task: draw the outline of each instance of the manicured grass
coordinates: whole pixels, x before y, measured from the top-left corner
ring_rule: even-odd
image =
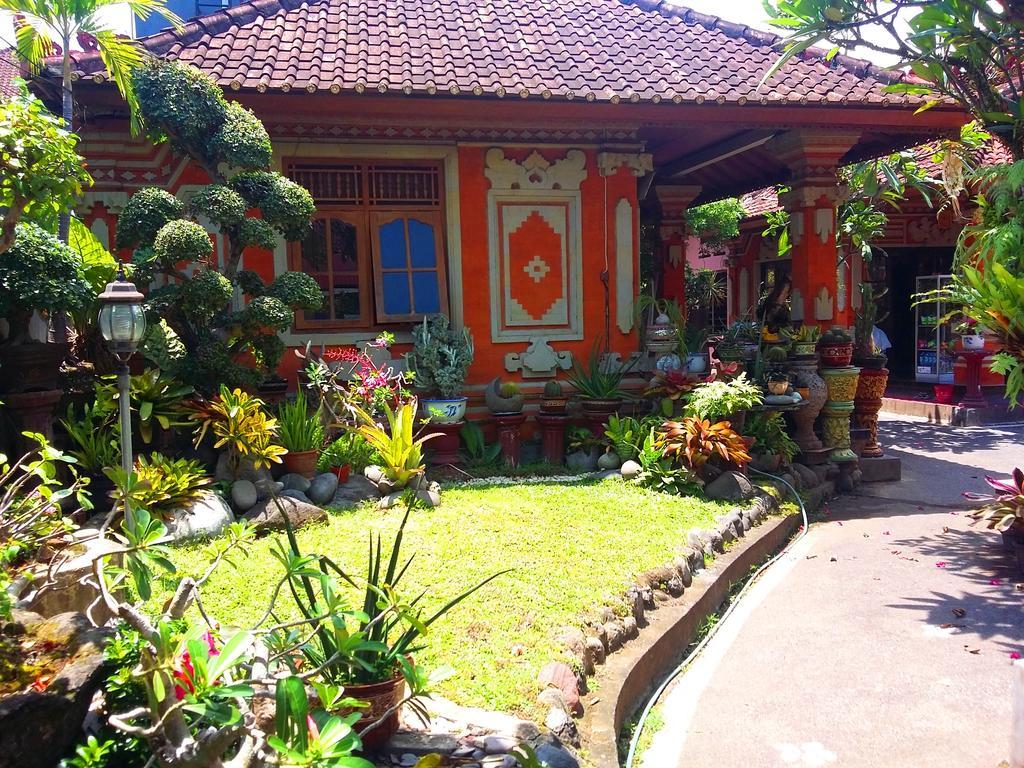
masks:
[[[560,652],[553,638],[563,626],[576,625],[585,612],[617,600],[638,573],[669,561],[684,545],[686,529],[709,526],[729,505],[658,494],[610,480],[562,485],[533,480],[514,484],[447,488],[440,508],[415,511],[407,526],[403,553],[417,556],[404,580],[406,595],[412,596],[422,588],[430,589],[429,609],[504,568],[515,569],[480,590],[430,630],[430,648],[418,655],[418,661],[431,667],[450,666],[457,673],[439,687],[439,693],[460,703],[536,716],[537,670]],[[252,622],[263,609],[281,569],[270,553],[271,538],[267,537],[236,559],[237,569],[224,565],[202,591],[206,608],[223,624],[244,626]],[[380,532],[387,543],[402,518],[400,510],[381,512],[368,505],[354,511],[332,513],[326,523],[301,529],[297,537],[305,551],[325,553],[350,573],[363,574],[369,533]],[[204,568],[199,547],[182,547],[173,557],[182,573],[197,574]],[[292,613],[289,599],[281,598],[282,614]]]

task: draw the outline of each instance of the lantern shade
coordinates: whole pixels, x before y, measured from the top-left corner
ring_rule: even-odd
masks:
[[[144,311],[141,304],[127,303],[105,303],[99,311],[99,328],[105,341],[120,344],[138,344],[145,334],[146,322]]]
[[[135,285],[125,279],[123,266],[119,266],[118,273],[115,281],[108,284],[104,292],[98,296],[101,307],[98,314],[98,322],[101,333],[104,339],[119,358],[126,360],[142,340],[146,329],[146,321],[143,303],[145,297],[137,291]]]

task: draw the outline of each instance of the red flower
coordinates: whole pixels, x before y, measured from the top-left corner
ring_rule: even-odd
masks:
[[[190,655],[186,650],[182,655],[173,672],[174,679],[179,682],[175,685],[175,693],[177,701],[183,699],[187,694],[195,691],[194,679],[195,675],[195,670],[191,662]],[[210,632],[206,632],[202,637],[206,641],[210,657],[219,655],[219,651],[216,647],[214,638]]]

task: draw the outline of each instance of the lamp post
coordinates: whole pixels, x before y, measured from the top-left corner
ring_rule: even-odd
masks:
[[[143,305],[144,296],[137,290],[134,284],[126,280],[123,265],[119,265],[115,281],[107,284],[106,289],[98,296],[101,306],[98,315],[100,331],[109,348],[120,364],[118,371],[118,381],[122,466],[126,479],[130,476],[133,466],[130,407],[130,383],[128,361],[142,339],[147,328]]]

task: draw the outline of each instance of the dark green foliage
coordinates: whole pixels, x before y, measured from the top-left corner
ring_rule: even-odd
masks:
[[[192,321],[201,322],[210,320],[230,302],[233,292],[231,282],[221,274],[208,269],[204,269],[196,272],[192,278],[182,286],[178,299],[183,312]]]
[[[129,200],[118,234],[118,247],[134,247],[140,282],[162,275],[171,279],[169,286],[151,291],[147,307],[167,324],[160,331],[162,338],[143,347],[146,354],[160,354],[160,366],[204,392],[215,391],[222,382],[232,387],[258,385],[266,373],[275,371],[285,346],[267,330],[287,331],[295,311],[319,309],[323,298],[317,283],[306,275],[286,273],[268,285],[254,272],[239,271],[245,247],[274,250],[281,239],[298,240],[307,233],[315,207],[309,192],[280,174],[268,170],[273,154],[268,133],[254,113],[227,99],[212,80],[195,69],[175,62],[155,59],[146,62],[133,76],[141,121],[150,139],[167,142],[204,169],[213,182],[194,195],[187,208],[162,190],[143,189]],[[206,228],[192,219],[201,217],[227,247],[214,263],[214,245]],[[237,294],[245,298],[241,310],[231,306]],[[262,371],[248,369],[254,357]]]
[[[277,277],[265,291],[266,295],[276,298],[288,306],[310,310],[318,309],[322,302],[322,294],[316,281],[304,273],[286,272]]]
[[[240,225],[245,217],[247,207],[245,200],[236,192],[228,187],[217,184],[212,184],[195,194],[190,202],[190,208],[194,213],[204,215],[215,224],[222,226]]]
[[[164,225],[181,216],[184,210],[184,205],[172,195],[164,190],[154,187],[146,187],[135,193],[127,202],[117,221],[116,246],[119,249],[132,247],[140,243],[151,243]]]
[[[262,219],[246,218],[239,227],[238,238],[243,247],[256,247],[272,251],[276,246],[278,237],[274,229]]]
[[[180,262],[204,260],[213,254],[213,246],[207,231],[197,223],[181,219],[177,219],[166,224],[160,229],[153,244],[153,255],[161,266],[172,267]]]
[[[46,312],[69,311],[85,307],[92,299],[92,291],[84,275],[81,260],[68,246],[35,224],[21,223],[17,225],[15,243],[0,259],[0,315],[10,320],[10,340],[17,340],[26,334],[31,313],[37,310]]]
[[[270,164],[272,153],[270,138],[261,122],[253,113],[236,102],[228,102],[225,120],[212,140],[211,148],[214,156],[233,167],[244,168],[263,168]]]

